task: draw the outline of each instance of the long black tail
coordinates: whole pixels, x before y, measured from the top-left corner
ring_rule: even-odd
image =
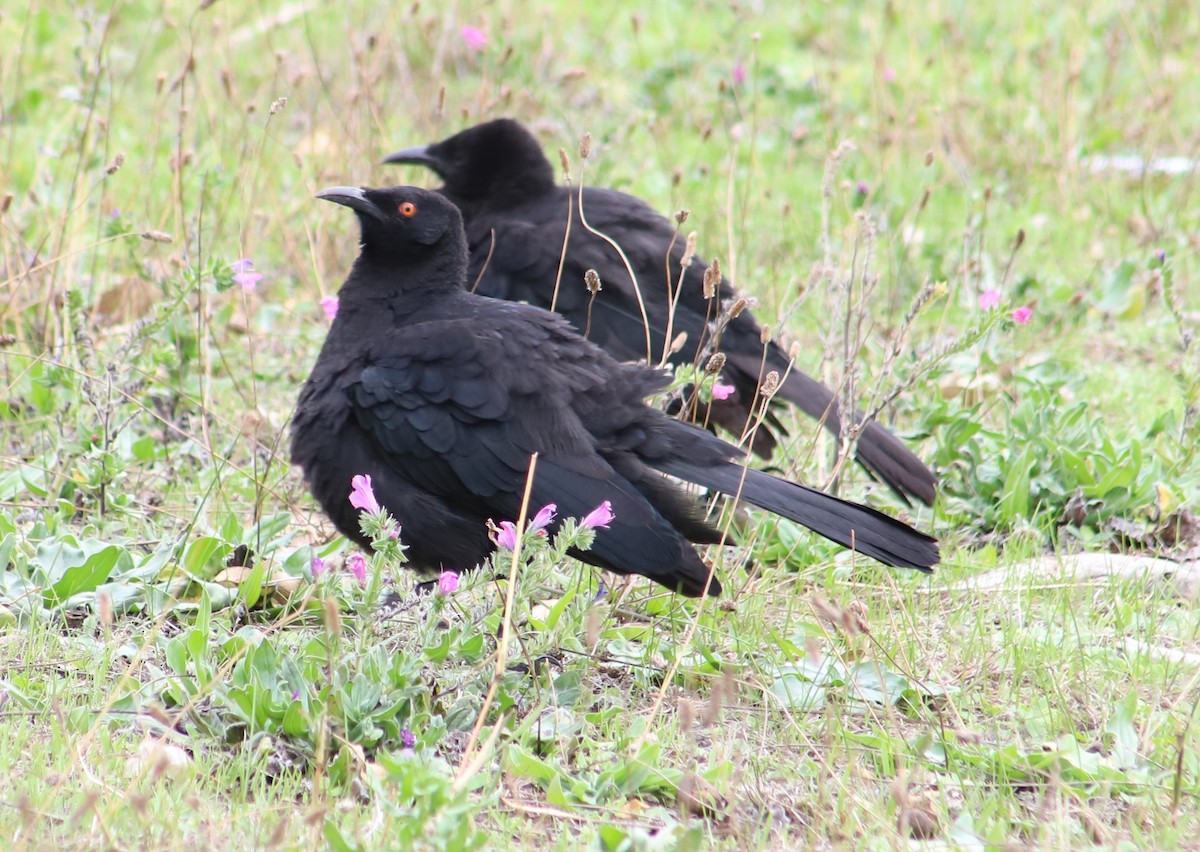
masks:
[[[887,565],[930,572],[940,559],[937,540],[893,518],[871,508],[837,498],[819,491],[728,462],[707,468],[684,461],[674,461],[658,467],[661,471],[692,483],[730,495],[797,522],[836,543],[872,557]]]
[[[875,421],[870,421],[858,437],[856,460],[901,496],[914,498],[927,505],[933,505],[936,495],[937,477],[901,440]],[[840,435],[840,424],[833,392],[821,383],[793,367],[778,390],[779,395],[815,419],[823,421],[826,428],[835,435]]]

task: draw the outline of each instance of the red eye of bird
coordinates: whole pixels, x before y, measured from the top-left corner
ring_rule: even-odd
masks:
[[[411,201],[405,201],[398,206],[398,211],[403,217],[410,218],[416,214],[417,210],[417,206]]]

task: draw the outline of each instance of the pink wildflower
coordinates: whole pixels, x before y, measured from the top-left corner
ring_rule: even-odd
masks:
[[[314,580],[319,577],[325,572],[326,568],[324,560],[319,557],[315,556],[311,559],[310,568]]]
[[[547,526],[554,521],[557,509],[557,504],[551,503],[543,507],[535,516],[530,523],[530,529],[535,530],[542,530]]]
[[[260,273],[251,270],[254,264],[251,259],[245,258],[234,262],[231,266],[234,272],[233,281],[240,286],[247,292],[255,292],[258,283],[264,276]]]
[[[381,508],[372,489],[371,477],[367,475],[355,475],[352,479],[352,490],[349,497],[352,506],[360,510],[373,514],[379,513]]]
[[[346,559],[346,568],[356,579],[360,585],[365,585],[367,568],[365,557],[359,552],[354,552]]]
[[[612,510],[611,501],[605,500],[595,509],[590,512],[580,523],[580,528],[589,528],[593,529],[602,528],[607,528],[615,516]]]
[[[333,321],[337,315],[339,304],[338,296],[328,296],[321,299],[319,303],[328,321]]]
[[[1000,301],[1000,294],[998,290],[993,289],[989,289],[982,292],[978,298],[978,304],[981,310],[990,310],[996,307]]]
[[[735,387],[731,384],[727,384],[715,383],[712,388],[711,394],[714,400],[724,400],[730,397],[735,391]]]
[[[1033,309],[1025,305],[1014,310],[1010,314],[1010,318],[1019,325],[1024,325],[1028,323],[1033,313]]]
[[[740,85],[744,83],[746,76],[746,72],[744,66],[741,62],[737,62],[732,71],[732,80],[735,85]]]
[[[481,29],[470,25],[463,25],[460,30],[461,36],[467,47],[473,51],[478,52],[482,51],[487,42],[487,36]]]
[[[516,526],[512,521],[501,521],[499,525],[500,531],[496,534],[495,539],[496,544],[500,547],[510,551],[515,550],[518,537]]]
[[[456,572],[450,571],[442,571],[438,578],[438,591],[444,595],[449,595],[453,593],[457,590],[459,583],[459,576]]]

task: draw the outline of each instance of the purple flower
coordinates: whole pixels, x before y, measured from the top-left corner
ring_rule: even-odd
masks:
[[[538,512],[530,523],[530,529],[539,531],[543,529],[553,522],[557,511],[557,506],[554,502],[545,506]]]
[[[365,585],[367,568],[365,557],[359,552],[354,552],[346,559],[346,568],[356,579],[360,585]]]
[[[1165,263],[1166,257],[1166,253],[1165,249],[1160,248],[1154,252],[1154,256],[1160,264]]]
[[[746,76],[746,72],[743,64],[739,61],[733,68],[732,73],[732,80],[735,85],[740,85],[744,83]]]
[[[989,289],[982,292],[978,298],[978,304],[981,310],[990,310],[996,307],[1000,301],[1000,294],[998,290],[993,289]]]
[[[593,603],[597,603],[604,599],[608,592],[607,587],[602,578],[598,578],[598,590],[592,601]]]
[[[401,530],[399,526],[394,524],[389,523],[386,530],[389,537],[395,540],[399,539]]]
[[[580,528],[589,528],[594,529],[603,528],[607,528],[615,516],[612,510],[611,501],[605,500],[595,509],[590,512],[580,523]]]
[[[516,526],[512,521],[501,521],[499,525],[500,530],[495,536],[495,541],[498,546],[510,551],[515,550],[518,537]]]
[[[868,195],[870,191],[868,184],[862,181],[859,181],[856,186],[856,191],[859,195],[864,196]]]
[[[255,292],[258,283],[264,276],[257,272],[252,271],[253,261],[247,258],[243,258],[234,262],[231,266],[234,272],[233,281],[240,286],[247,292]]]
[[[381,508],[373,491],[370,475],[354,475],[352,479],[352,490],[349,499],[353,507],[367,512],[371,514],[376,514],[380,512]]]
[[[328,321],[333,321],[337,315],[339,304],[339,300],[337,296],[328,296],[321,299],[319,303]]]
[[[461,36],[467,47],[473,51],[478,52],[482,51],[487,42],[487,36],[481,29],[470,25],[463,25],[460,30]]]
[[[1022,306],[1012,311],[1010,314],[1011,319],[1019,325],[1023,325],[1027,324],[1033,312],[1032,308],[1026,306]]]
[[[301,692],[297,689],[292,691],[291,699],[293,702],[298,700]]]
[[[453,593],[457,590],[459,583],[459,576],[456,572],[450,571],[442,571],[438,578],[438,591],[444,595],[449,595]]]
[[[314,556],[311,561],[310,566],[312,575],[314,580],[320,576],[325,572],[326,568],[324,560],[319,557]]]
[[[715,383],[712,388],[711,394],[714,400],[724,400],[730,397],[735,391],[735,387],[731,384],[727,384]]]
[[[407,727],[402,729],[400,734],[402,747],[406,749],[411,749],[415,748],[416,742],[415,734]]]

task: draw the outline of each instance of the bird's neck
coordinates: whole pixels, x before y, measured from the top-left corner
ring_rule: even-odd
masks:
[[[424,257],[401,256],[385,251],[364,250],[355,262],[343,290],[343,298],[365,305],[395,305],[415,301],[424,302],[464,289],[467,270],[466,252],[430,252]]]
[[[483,191],[477,186],[464,186],[448,184],[441,189],[442,194],[455,204],[463,213],[465,220],[488,211],[504,210],[533,201],[545,195],[554,193],[557,188],[548,164],[545,173],[538,171],[525,173],[507,180],[496,180]]]

